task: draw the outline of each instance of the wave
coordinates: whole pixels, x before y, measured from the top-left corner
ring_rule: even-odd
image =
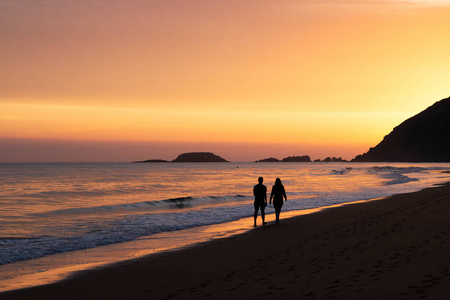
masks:
[[[158,185],[156,186],[151,186],[148,188],[138,188],[140,187],[117,189],[92,189],[88,190],[84,189],[79,189],[75,188],[71,190],[60,190],[45,191],[33,193],[29,193],[19,194],[15,197],[20,198],[68,198],[91,197],[96,197],[116,195],[127,194],[152,193],[154,187],[162,187]]]
[[[253,206],[246,204],[221,207],[209,207],[198,210],[184,210],[179,212],[167,213],[160,213],[125,216],[121,218],[109,221],[103,225],[98,224],[85,234],[80,234],[72,236],[42,236],[30,238],[0,238],[0,265],[25,260],[66,252],[87,249],[122,242],[130,241],[143,236],[147,236],[163,232],[181,230],[199,226],[203,226],[234,221],[252,214]]]
[[[93,214],[104,212],[113,212],[126,211],[141,210],[149,212],[170,209],[180,209],[204,205],[232,203],[249,200],[252,199],[248,196],[242,195],[236,195],[232,196],[217,196],[195,197],[191,197],[191,196],[167,199],[155,201],[146,201],[131,203],[127,203],[112,205],[106,205],[90,207],[74,208],[50,211],[46,212],[45,215],[50,214],[78,214],[82,215]],[[36,216],[43,216],[44,214],[33,214]]]
[[[386,180],[383,185],[392,185],[403,184],[408,183],[414,181],[419,181],[419,178],[411,177],[404,174],[421,173],[430,171],[436,168],[416,167],[406,167],[384,166],[375,166],[368,168],[368,172],[376,175],[381,178]]]
[[[0,238],[0,265],[66,252],[74,251],[134,240],[138,238],[164,232],[181,230],[201,226],[205,226],[233,221],[253,215],[253,206],[248,202],[252,197],[237,195],[232,197],[217,196],[200,198],[186,197],[150,202],[140,202],[133,205],[170,205],[170,203],[194,203],[201,199],[230,204],[219,206],[207,206],[192,210],[174,210],[170,212],[152,212],[148,213],[123,215],[117,218],[111,218],[102,223],[100,219],[93,223],[88,225],[84,233],[67,236],[41,236],[25,238]],[[290,211],[321,207],[346,202],[375,198],[387,195],[377,192],[365,191],[364,194],[358,193],[351,193],[341,194],[329,193],[307,197],[290,197],[283,207],[283,211]],[[57,213],[84,213],[106,209],[106,207],[98,207],[75,210],[62,210]],[[113,209],[129,209],[134,206],[115,205]],[[273,212],[273,207],[269,206],[265,212],[269,214]]]
[[[347,174],[354,169],[352,167],[348,167],[346,168],[345,168],[338,170],[333,169],[331,174],[334,175],[343,175]]]
[[[414,181],[418,181],[418,178],[411,177],[406,174],[421,173],[425,173],[430,171],[445,170],[448,168],[438,167],[407,167],[385,166],[374,166],[366,169],[366,171],[379,177],[385,180],[383,184],[386,185],[392,185],[403,184]],[[339,169],[334,169],[331,171],[331,175],[346,175],[350,173],[355,168],[349,167]]]
[[[431,170],[431,169],[435,169],[437,168],[417,167],[404,167],[386,166],[375,166],[369,168],[369,171],[376,172],[385,172],[385,171],[401,173],[418,173]]]

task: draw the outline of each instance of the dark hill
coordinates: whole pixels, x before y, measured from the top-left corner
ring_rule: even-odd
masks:
[[[181,154],[174,160],[171,162],[227,162],[227,160],[226,160],[221,157],[209,152],[193,152],[189,153],[185,153]]]
[[[355,157],[352,161],[361,162],[450,162],[450,98],[446,98],[436,103],[422,112],[400,124],[375,147],[370,149],[367,153]]]

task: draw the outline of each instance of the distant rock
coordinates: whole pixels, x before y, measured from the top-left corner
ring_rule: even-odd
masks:
[[[313,162],[347,162],[347,160],[343,159],[340,157],[339,158],[333,157],[327,157],[323,160],[317,159]]]
[[[311,162],[310,156],[304,155],[306,156],[290,156],[281,160],[281,162]]]
[[[271,157],[270,158],[262,159],[254,162],[280,162],[280,160],[276,158]]]
[[[172,162],[229,162],[221,157],[209,152],[192,152],[190,153],[184,153],[179,155],[176,159],[172,160]]]
[[[255,161],[256,162],[311,162],[311,160],[309,156],[305,155],[306,156],[291,156],[281,159],[283,160],[279,160],[277,159],[272,157]]]
[[[360,162],[450,162],[450,98],[446,98],[436,103],[422,112],[405,121],[395,128],[374,148],[370,148],[368,152],[357,156],[351,161]]]
[[[139,161],[135,161],[132,163],[167,163],[170,161],[159,159],[149,159],[151,160]]]

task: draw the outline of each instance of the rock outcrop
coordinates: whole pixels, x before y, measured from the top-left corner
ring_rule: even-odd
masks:
[[[304,156],[290,156],[281,160],[281,162],[311,162],[310,156],[306,155]]]
[[[311,162],[310,156],[304,155],[306,156],[291,156],[284,158],[281,160],[272,157],[255,161],[256,162]]]
[[[262,159],[254,162],[280,162],[280,160],[276,158],[271,157],[270,158]]]
[[[327,157],[323,160],[317,159],[313,161],[316,162],[347,162],[347,160],[340,158],[342,157],[335,158],[337,157]]]

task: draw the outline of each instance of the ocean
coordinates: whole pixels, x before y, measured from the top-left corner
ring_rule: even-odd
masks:
[[[374,199],[400,193],[412,192],[450,180],[450,174],[442,172],[450,169],[450,164],[435,163],[273,163],[232,162],[227,163],[0,163],[0,291],[49,282],[57,279],[71,271],[139,256],[161,250],[174,249],[213,238],[254,228],[252,219],[245,219],[253,216],[253,202],[252,189],[260,175],[264,178],[264,184],[270,189],[277,177],[281,179],[286,189],[288,200],[283,207],[281,216],[288,211],[298,213],[310,209],[357,201]],[[273,221],[273,206],[266,209],[267,221]],[[108,256],[109,260],[101,258]]]

